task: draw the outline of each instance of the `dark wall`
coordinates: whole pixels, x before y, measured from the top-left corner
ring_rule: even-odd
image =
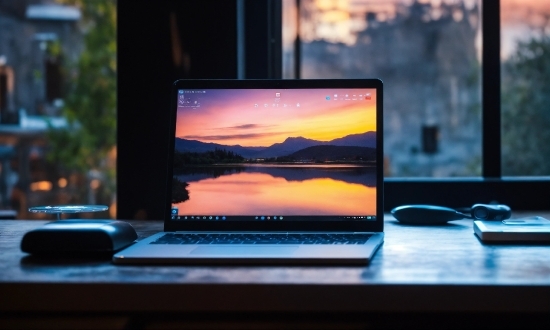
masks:
[[[182,78],[236,78],[237,73],[236,22],[236,1],[218,0],[187,1],[169,0],[118,0],[118,66],[117,201],[117,219],[163,219],[166,156],[169,151],[163,134],[168,128],[168,119],[170,88],[174,80]]]
[[[262,1],[254,0],[244,0],[244,7],[245,51],[245,77],[249,79],[262,79],[266,78],[277,79],[282,79],[282,1],[278,0],[266,0]]]

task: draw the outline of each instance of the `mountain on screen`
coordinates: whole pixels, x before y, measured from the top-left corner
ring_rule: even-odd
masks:
[[[181,138],[176,138],[175,143],[175,150],[181,152],[203,152],[212,151],[216,149],[224,149],[235,153],[247,158],[266,158],[286,156],[296,152],[310,147],[319,146],[324,146],[361,147],[376,148],[376,132],[371,132],[364,133],[347,135],[347,136],[329,141],[320,141],[299,137],[289,137],[281,143],[276,143],[267,147],[245,147],[238,145],[227,145],[212,143],[207,143],[194,140],[189,140]]]
[[[365,161],[374,161],[376,158],[376,149],[367,147],[347,146],[323,145],[317,145],[300,150],[289,155],[287,157],[291,159],[298,160],[334,161],[341,160],[352,160],[356,161],[360,160]]]
[[[216,149],[224,149],[240,155],[246,158],[251,158],[256,157],[257,153],[265,149],[265,147],[245,147],[238,145],[227,145],[212,143],[206,143],[194,140],[189,140],[180,138],[176,138],[175,143],[175,150],[181,152],[194,152],[201,153],[215,150]]]

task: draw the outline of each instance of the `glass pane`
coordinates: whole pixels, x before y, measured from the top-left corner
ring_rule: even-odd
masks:
[[[28,207],[47,205],[102,204],[111,206],[108,211],[82,214],[82,217],[94,217],[107,218],[115,216],[116,110],[116,0],[60,0],[16,1],[0,1],[0,216],[12,212],[20,219],[53,218],[43,213],[28,213]]]
[[[376,77],[381,79],[385,84],[384,107],[384,130],[386,166],[386,176],[405,177],[481,176],[481,106],[480,82],[481,76],[480,55],[480,1],[404,0],[383,1],[375,0],[300,0],[299,25],[301,45],[301,78],[355,78]],[[293,59],[295,36],[290,35],[292,28],[284,26],[284,60]],[[296,9],[296,1],[285,1],[284,6],[284,15],[291,15]],[[286,78],[295,78],[285,70]]]
[[[502,169],[503,175],[512,176],[550,176],[550,31],[550,2],[546,0],[501,0],[501,17],[502,99]]]

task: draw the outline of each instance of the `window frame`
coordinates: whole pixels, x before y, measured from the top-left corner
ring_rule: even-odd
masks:
[[[394,207],[405,204],[432,204],[458,208],[463,207],[468,207],[476,203],[486,203],[495,202],[504,203],[517,210],[550,210],[550,202],[544,193],[550,186],[550,177],[503,177],[501,168],[502,164],[501,139],[501,85],[500,32],[501,28],[500,13],[500,1],[488,0],[481,0],[482,11],[482,83],[482,177],[446,178],[425,178],[387,177],[384,181],[385,188],[384,207],[385,211],[389,211]],[[295,63],[295,71],[299,78],[301,60],[297,59]],[[300,54],[298,42],[296,44],[297,54]],[[296,0],[297,7],[301,0]]]

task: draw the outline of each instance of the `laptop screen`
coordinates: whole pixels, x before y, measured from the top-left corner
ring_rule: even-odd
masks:
[[[242,221],[273,222],[312,221],[376,221],[377,213],[377,105],[377,90],[373,88],[245,88],[229,89],[182,86],[176,89],[176,107],[171,194],[171,221],[217,221],[221,222]]]

